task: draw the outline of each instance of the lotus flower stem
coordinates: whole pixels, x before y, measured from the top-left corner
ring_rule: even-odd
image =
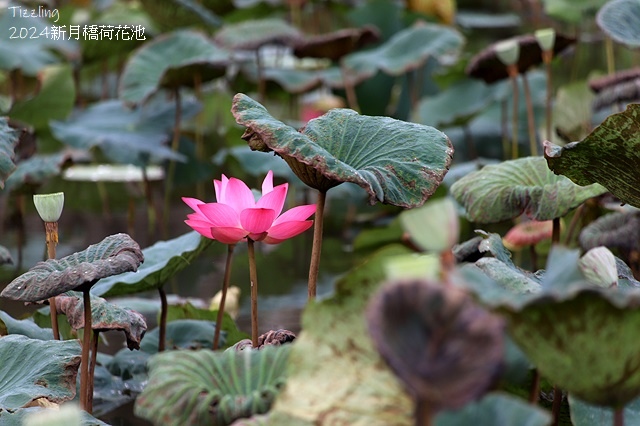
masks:
[[[258,310],[257,306],[258,288],[257,274],[255,258],[254,241],[247,237],[250,275],[251,289],[251,312],[252,346],[257,349],[258,345]]]
[[[56,259],[56,246],[58,242],[58,222],[45,222],[45,229],[47,250],[49,259]],[[51,324],[54,337],[55,340],[60,340],[57,316],[57,312],[55,300],[55,295],[49,299]]]
[[[614,413],[613,422],[613,426],[624,426],[624,407],[620,407],[615,409]]]
[[[151,184],[148,177],[147,168],[144,164],[141,169],[143,180],[143,187],[145,196],[147,212],[147,218],[148,222],[147,231],[147,240],[150,244],[151,239],[154,234],[156,228],[157,216],[154,205],[153,199],[153,195],[151,189]]]
[[[167,318],[168,306],[166,293],[161,285],[158,290],[160,296],[161,304],[161,312],[159,328],[159,337],[158,352],[162,352],[165,350],[166,330]]]
[[[198,160],[204,160],[205,155],[204,138],[204,133],[203,131],[205,115],[203,114],[197,114],[195,121],[195,132],[194,136],[195,140],[195,153]],[[194,90],[196,98],[200,100],[202,99],[202,77],[199,71],[194,74]],[[205,198],[205,190],[204,181],[201,180],[196,183],[196,194],[199,199]]]
[[[553,219],[552,238],[552,243],[554,244],[558,244],[560,240],[560,218],[555,218]]]
[[[90,390],[87,396],[87,410],[90,414],[92,412],[93,396],[94,382],[95,372],[95,368],[97,361],[97,356],[99,340],[99,330],[93,330],[91,357],[89,375],[89,382],[88,389]]]
[[[173,159],[169,162],[165,184],[164,208],[163,223],[163,233],[166,239],[167,238],[168,230],[169,204],[171,193],[173,189],[173,181],[176,165]],[[180,141],[180,131],[182,115],[182,105],[179,87],[173,90],[175,102],[175,114],[173,134],[171,148],[173,152],[178,152]]]
[[[535,244],[530,244],[532,245],[529,245],[530,254],[531,262],[531,268],[533,272],[537,271],[538,270],[537,259],[537,253],[535,249]]]
[[[530,156],[537,156],[538,152],[537,139],[535,127],[535,119],[529,84],[527,79],[526,73],[522,73],[521,76],[526,105],[528,130],[530,147]]]
[[[613,40],[609,37],[605,35],[605,49],[607,68],[607,72],[609,76],[615,73],[615,58],[614,45]]]
[[[256,60],[256,65],[258,82],[258,86],[259,102],[264,103],[266,99],[266,81],[264,75],[263,65],[261,55],[260,48],[257,48],[255,52]]]
[[[567,230],[567,233],[565,237],[565,245],[569,245],[573,237],[574,232],[578,222],[582,217],[584,213],[585,209],[585,203],[582,203],[576,210],[574,214]]]
[[[534,405],[537,405],[539,399],[540,387],[540,376],[539,371],[536,367],[533,371],[533,375],[531,387],[529,397],[529,402]]]
[[[558,386],[554,386],[553,398],[552,411],[552,425],[557,426],[559,423],[559,417],[560,411],[562,404],[562,390]]]
[[[516,159],[519,157],[518,148],[518,108],[519,104],[518,85],[517,80],[518,70],[517,65],[509,65],[508,68],[509,77],[512,84],[513,95],[512,99],[513,103],[512,110],[512,127],[511,150],[511,155],[512,159]]]
[[[508,160],[509,143],[509,139],[507,134],[508,132],[507,128],[508,116],[508,103],[506,99],[501,102],[501,128],[502,144],[503,160]]]
[[[355,90],[354,85],[350,77],[350,72],[347,66],[341,62],[340,68],[345,90],[347,101],[349,108],[359,112],[359,107]]]
[[[216,324],[212,348],[213,350],[217,350],[219,345],[219,338],[223,320],[225,304],[227,292],[229,285],[231,273],[233,255],[235,244],[230,244],[226,247],[228,247],[223,284],[222,293],[219,306],[216,320]]]
[[[312,248],[311,258],[308,283],[308,300],[315,299],[317,291],[317,282],[321,255],[323,235],[323,222],[324,210],[326,199],[326,191],[319,191],[316,207]]]
[[[434,414],[430,408],[428,400],[416,400],[415,415],[415,426],[432,426]]]
[[[542,51],[542,58],[545,65],[546,75],[546,140],[551,140],[552,134],[552,68],[551,63],[553,56],[553,48],[548,50]]]
[[[89,392],[93,392],[93,389],[89,389],[89,354],[91,347],[91,338],[92,322],[90,296],[89,288],[88,290],[83,290],[84,318],[83,341],[81,359],[80,398],[81,408],[89,413],[91,413],[89,405]]]

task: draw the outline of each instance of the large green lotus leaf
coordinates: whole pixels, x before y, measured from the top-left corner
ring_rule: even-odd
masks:
[[[635,212],[615,212],[604,215],[592,222],[580,232],[579,240],[582,248],[589,249],[599,246],[603,246],[620,248],[628,250],[636,250],[640,243],[640,212]]]
[[[156,355],[149,360],[149,382],[136,401],[135,414],[157,424],[172,425],[205,425],[220,426],[232,424],[236,419],[267,412],[284,383],[286,366],[291,345],[266,347],[260,350],[252,350],[215,352],[207,350],[193,351],[172,351]]]
[[[553,109],[553,126],[558,129],[567,137],[572,141],[584,138],[587,134],[585,129],[591,128],[592,113],[592,107],[595,96],[593,92],[585,81],[578,81],[560,87],[557,92]]]
[[[23,123],[27,123],[37,131],[43,131],[48,130],[50,120],[57,120],[66,119],[73,109],[76,97],[71,65],[56,65],[46,67],[39,72],[38,79],[40,89],[34,97],[18,101],[11,108],[10,115],[12,119]]]
[[[489,85],[478,79],[463,79],[446,88],[436,95],[423,98],[418,104],[417,110],[414,118],[416,122],[439,127],[443,126],[464,125],[484,110],[491,104],[504,98],[509,92],[506,84]],[[460,99],[465,99],[464,103],[460,103]]]
[[[196,257],[211,244],[212,240],[202,237],[194,230],[173,239],[164,241],[160,241],[142,251],[145,261],[136,272],[120,274],[102,279],[96,283],[92,289],[92,294],[108,297],[124,295],[159,289],[175,274],[191,264]]]
[[[0,27],[5,31],[0,40],[0,69],[7,70],[14,70],[19,69],[25,75],[34,76],[47,65],[57,63],[61,60],[55,55],[53,51],[62,53],[71,58],[78,56],[78,45],[76,41],[60,38],[56,39],[42,32],[50,29],[52,25],[61,25],[38,17],[21,18],[16,10],[9,9],[16,4],[5,4],[0,12]],[[20,31],[24,28],[22,36],[20,38]],[[11,27],[16,27],[15,34]],[[24,30],[29,33],[24,37]],[[17,38],[9,38],[13,35]]]
[[[144,259],[138,244],[126,234],[121,233],[109,236],[84,250],[59,259],[49,259],[45,262],[39,262],[27,272],[14,279],[2,292],[0,296],[16,300],[32,302],[43,300],[80,287],[93,284],[101,278],[122,273],[126,271],[135,271]]]
[[[26,185],[40,185],[55,177],[60,175],[65,167],[79,160],[84,160],[89,159],[85,152],[64,150],[55,154],[36,154],[25,160],[18,163],[16,170],[11,174],[5,182],[5,190],[12,191],[20,188]]]
[[[45,398],[54,403],[59,403],[70,400],[74,397],[76,389],[76,376],[79,365],[81,349],[78,340],[71,340],[67,341],[30,339],[20,335],[11,335],[0,338],[0,377],[4,377],[0,382],[0,410],[11,410],[19,408],[38,398]]]
[[[213,337],[215,330],[215,322],[203,320],[182,319],[173,321],[167,323],[165,342],[165,347],[169,349],[199,349],[211,347]],[[154,354],[158,352],[159,336],[159,327],[156,327],[145,335],[140,348],[143,351],[150,354]],[[220,346],[227,345],[224,333],[221,337]]]
[[[375,294],[369,304],[367,311],[368,330],[377,349],[390,367],[419,403],[427,404],[432,414],[448,409],[460,409],[468,403],[481,398],[498,379],[503,366],[505,325],[502,318],[480,307],[460,288],[435,280],[419,279],[392,280]]]
[[[376,48],[351,54],[343,58],[343,65],[352,73],[365,78],[373,76],[380,70],[389,75],[396,76],[404,74],[421,67],[431,56],[441,62],[449,62],[456,57],[464,42],[463,36],[456,30],[449,26],[433,24],[420,23],[398,32],[391,37],[388,41]]]
[[[506,161],[496,165],[489,165],[460,179],[451,186],[451,191],[456,200],[465,207],[469,220],[481,223],[492,223],[516,217],[524,213],[529,218],[541,221],[562,217],[570,210],[590,198],[605,193],[606,189],[599,185],[580,187],[563,176],[556,176],[547,166],[545,159],[541,157],[527,157]]]
[[[247,127],[246,135],[253,150],[273,150],[285,159],[300,178],[309,185],[324,191],[344,181],[358,184],[369,193],[370,203],[381,202],[406,207],[414,207],[423,204],[433,193],[442,180],[451,162],[453,151],[451,143],[445,134],[431,127],[384,117],[362,116],[349,109],[333,109],[326,114],[309,122],[301,132],[272,117],[262,105],[242,93],[234,97],[232,111],[238,123]],[[309,175],[312,168],[315,175]]]
[[[3,189],[7,178],[16,168],[14,161],[15,157],[14,148],[18,141],[18,132],[8,125],[8,117],[0,117],[0,189]]]
[[[145,10],[152,18],[162,31],[170,31],[177,28],[192,27],[196,26],[208,30],[219,25],[219,18],[215,15],[223,15],[234,10],[234,3],[230,0],[206,0],[202,1],[186,0],[142,0],[140,3]]]
[[[194,74],[199,74],[204,81],[224,75],[225,71],[230,59],[230,53],[216,46],[203,34],[190,30],[181,30],[154,38],[152,42],[146,43],[131,56],[122,74],[120,90],[120,98],[126,102],[133,103],[141,103],[162,87],[168,87],[172,88],[187,85],[193,85]]]
[[[139,163],[150,156],[152,160],[160,161],[165,160],[185,161],[185,157],[164,145],[168,142],[175,122],[175,104],[167,101],[154,103],[133,109],[126,108],[121,101],[109,100],[96,103],[65,121],[54,121],[49,125],[55,137],[67,144],[76,148],[89,149],[93,147],[99,147],[107,157],[116,162],[125,163]],[[187,118],[192,116],[200,109],[196,101],[184,100],[182,107],[182,117]]]
[[[229,49],[255,50],[266,44],[279,44],[292,46],[298,44],[302,39],[302,33],[296,28],[292,26],[283,20],[275,18],[264,18],[266,19],[245,20],[237,23],[225,25],[221,30],[216,33],[214,40],[217,44]]]
[[[587,185],[598,183],[604,186],[622,201],[636,207],[640,207],[640,176],[637,172],[636,166],[640,160],[640,104],[629,104],[625,111],[610,115],[585,138],[581,141],[571,143],[562,148],[545,141],[545,155],[549,166],[555,173],[565,175],[578,185]]]
[[[599,27],[610,37],[616,41],[627,45],[631,47],[636,47],[640,46],[640,3],[636,0],[613,0],[606,3],[598,12],[596,17],[596,21]]]
[[[248,62],[244,64],[241,69],[244,75],[251,81],[255,83],[261,78],[266,81],[272,81],[276,83],[287,92],[296,94],[308,92],[319,87],[324,83],[323,76],[324,71],[288,68],[267,68],[259,70],[255,63]]]
[[[23,426],[26,424],[24,420],[37,413],[41,413],[49,410],[53,413],[59,413],[59,410],[55,409],[49,409],[41,407],[28,407],[9,412],[0,410],[0,423],[4,426]],[[80,423],[74,423],[73,426],[109,426],[108,424],[96,418],[84,411],[80,410]],[[60,426],[56,423],[47,423],[51,426]],[[62,424],[65,426],[70,425],[67,418],[66,422]],[[73,420],[76,420],[75,415]]]
[[[551,420],[550,414],[546,411],[531,405],[522,400],[511,395],[499,393],[490,393],[477,402],[468,404],[460,410],[443,412],[436,417],[434,424],[436,426],[460,426],[464,425],[485,426],[545,426],[550,424]]]
[[[178,320],[190,319],[195,320],[204,320],[214,322],[217,320],[218,310],[200,309],[187,302],[188,303],[176,305],[170,304],[167,311],[167,321],[170,322]],[[224,312],[221,330],[223,334],[223,339],[219,345],[220,350],[231,346],[244,339],[250,338],[250,336],[239,330],[237,324],[227,312]]]
[[[575,426],[582,426],[605,425],[613,424],[614,410],[596,405],[589,404],[570,394],[569,395],[569,403],[571,418],[571,423]],[[628,403],[624,408],[624,422],[628,425],[636,425],[640,424],[640,397]]]
[[[586,19],[585,15],[589,15],[593,16],[608,0],[542,0],[545,13],[551,17],[570,23],[578,24]]]
[[[92,330],[97,331],[108,331],[112,330],[123,331],[125,334],[128,348],[131,350],[140,348],[140,342],[147,329],[147,325],[143,316],[139,313],[130,309],[122,308],[108,302],[104,299],[99,297],[91,297]],[[75,292],[68,292],[56,297],[56,306],[58,311],[66,316],[73,330],[84,328],[84,306],[82,294]]]
[[[364,314],[369,298],[385,278],[384,264],[386,258],[409,253],[408,249],[398,245],[391,245],[377,252],[362,264],[351,271],[337,283],[335,295],[330,298],[307,306],[302,319],[303,331],[295,341],[290,359],[289,374],[286,387],[278,398],[272,410],[271,425],[332,425],[341,424],[354,426],[413,425],[414,421],[411,415],[413,403],[393,374],[386,366],[374,348],[366,330]]]
[[[47,340],[53,340],[53,333],[51,328],[40,328],[32,319],[16,320],[7,313],[3,311],[0,311],[0,336],[10,334],[14,334],[23,335],[32,339]]]
[[[400,221],[403,227],[404,231],[408,233],[411,241],[423,250],[435,252],[443,252],[451,249],[458,241],[460,233],[459,219],[456,210],[456,206],[451,198],[440,198],[442,199],[432,200],[420,207],[405,211],[400,214]]]

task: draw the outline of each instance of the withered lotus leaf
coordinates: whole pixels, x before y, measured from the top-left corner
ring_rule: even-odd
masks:
[[[294,55],[301,58],[307,57],[322,58],[327,58],[336,61],[344,56],[369,44],[376,42],[380,39],[380,31],[375,27],[368,25],[361,28],[349,28],[343,29],[326,34],[310,36],[300,41],[294,48]]]
[[[34,302],[50,298],[70,290],[82,290],[86,285],[90,286],[99,279],[129,271],[135,271],[144,259],[140,246],[128,235],[123,233],[109,236],[99,243],[90,246],[84,250],[59,259],[52,259],[38,263],[28,271],[15,279],[3,290],[0,296],[19,301]]]
[[[140,342],[146,331],[147,325],[143,316],[138,312],[109,303],[105,299],[98,297],[91,297],[91,304],[92,317],[91,326],[94,331],[104,331],[115,330],[124,332],[127,340],[127,345],[129,349],[140,349]],[[84,305],[81,293],[69,292],[56,297],[56,307],[58,312],[66,315],[70,325],[75,331],[84,327]]]
[[[589,249],[599,246],[603,246],[619,248],[629,250],[637,250],[640,243],[640,212],[614,212],[600,217],[592,222],[581,231],[579,239],[582,248]]]
[[[501,318],[488,312],[474,303],[462,290],[451,285],[424,280],[407,280],[389,283],[372,298],[367,311],[368,326],[375,346],[388,364],[417,400],[423,401],[429,405],[432,412],[459,408],[483,395],[498,377],[503,361],[504,324]]]

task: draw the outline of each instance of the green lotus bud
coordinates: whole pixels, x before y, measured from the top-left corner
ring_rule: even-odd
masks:
[[[495,46],[496,55],[501,62],[505,65],[511,65],[516,64],[519,58],[519,46],[518,42],[512,39],[510,39],[497,43]]]
[[[64,203],[64,192],[58,192],[58,193],[34,195],[33,198],[36,209],[39,215],[44,222],[57,222],[61,215]]]
[[[615,258],[609,249],[601,245],[590,250],[581,257],[578,263],[581,271],[587,280],[593,284],[602,287],[610,287],[617,286],[618,276]]]
[[[553,49],[555,42],[555,30],[552,28],[548,28],[535,31],[534,35],[538,43],[543,51],[549,51]]]

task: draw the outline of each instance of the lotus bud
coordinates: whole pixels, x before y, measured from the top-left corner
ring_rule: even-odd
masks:
[[[36,411],[25,416],[23,424],[26,426],[79,426],[83,424],[82,419],[82,412],[78,406],[70,404],[66,404],[57,409],[49,409]]]
[[[593,284],[602,287],[612,287],[617,286],[618,276],[615,258],[609,249],[601,245],[590,250],[584,255],[580,259],[578,263],[580,270],[588,281]]]
[[[553,49],[555,42],[555,30],[552,28],[548,28],[535,31],[534,35],[543,52],[544,51],[549,51]]]
[[[496,44],[495,48],[496,54],[498,58],[503,64],[507,66],[516,64],[519,58],[519,46],[518,42],[512,39],[509,39]]]
[[[58,192],[58,193],[35,195],[33,197],[34,203],[37,211],[42,220],[45,222],[53,223],[58,221],[62,212],[64,204],[64,192]]]

